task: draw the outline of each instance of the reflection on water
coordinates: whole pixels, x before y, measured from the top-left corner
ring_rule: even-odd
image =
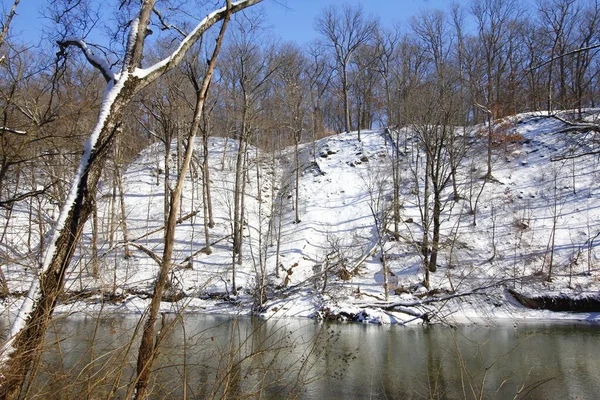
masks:
[[[412,328],[350,324],[326,324],[302,319],[266,320],[217,316],[185,315],[165,318],[164,332],[155,368],[152,396],[156,398],[281,398],[292,396],[307,399],[343,398],[486,398],[583,399],[596,398],[600,382],[600,355],[596,350],[600,332],[597,327],[556,325],[481,327],[463,327],[455,329],[440,326]],[[89,394],[91,398],[125,397],[133,379],[137,341],[131,340],[137,328],[138,318],[118,316],[97,319],[70,317],[56,320],[46,342],[47,347],[27,396],[79,398]]]

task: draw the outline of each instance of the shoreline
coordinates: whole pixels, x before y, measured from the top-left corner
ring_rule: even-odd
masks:
[[[435,316],[430,320],[400,311],[388,311],[381,307],[374,307],[361,302],[348,302],[337,305],[325,304],[317,308],[307,297],[274,301],[262,313],[252,314],[252,297],[239,296],[234,303],[222,299],[208,300],[195,297],[184,297],[175,302],[161,302],[161,313],[169,315],[210,315],[256,317],[267,319],[280,319],[295,318],[321,321],[381,325],[416,326],[434,326],[438,325],[459,326],[494,326],[508,324],[532,324],[600,326],[600,312],[579,312],[542,310],[530,309],[516,304],[514,299],[505,298],[503,302],[491,301],[493,293],[486,293],[482,296],[487,299],[478,301],[458,299],[450,300],[440,307],[428,307],[426,313]],[[116,302],[102,300],[92,296],[66,303],[58,304],[54,314],[58,317],[71,316],[94,317],[100,316],[141,317],[151,300],[135,295],[130,295]],[[0,312],[12,321],[23,299],[12,296],[4,299]],[[414,310],[424,310],[421,306]]]

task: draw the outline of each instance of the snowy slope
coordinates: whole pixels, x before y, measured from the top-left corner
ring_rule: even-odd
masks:
[[[378,236],[373,213],[390,205],[392,144],[388,133],[381,130],[363,131],[360,143],[355,132],[336,135],[300,147],[299,223],[294,223],[294,151],[290,148],[273,156],[253,148],[249,151],[243,261],[236,269],[236,286],[241,289],[238,296],[232,296],[232,258],[231,223],[237,142],[213,137],[209,146],[215,227],[210,230],[213,254],[205,255],[202,197],[199,177],[192,172],[186,182],[181,217],[198,212],[177,226],[171,294],[186,294],[179,302],[163,302],[164,311],[231,312],[250,313],[261,264],[267,269],[269,287],[264,315],[351,317],[373,322],[391,323],[415,320],[415,316],[427,311],[438,321],[468,322],[502,318],[571,319],[598,320],[597,314],[574,314],[524,309],[505,291],[509,287],[526,294],[566,294],[575,298],[598,294],[600,287],[598,268],[600,198],[598,157],[592,155],[566,159],[583,134],[561,134],[562,121],[525,113],[502,122],[515,140],[494,148],[493,181],[480,180],[485,171],[485,138],[476,137],[482,126],[467,130],[468,146],[457,177],[461,200],[453,201],[451,184],[446,188],[438,271],[432,274],[429,291],[421,285],[424,273],[417,245],[423,233],[414,177],[416,142],[410,131],[400,132],[405,152],[401,162],[402,224],[397,241],[385,235],[385,256],[391,271],[389,301],[384,301],[381,255],[376,247]],[[127,221],[132,257],[125,258],[121,231],[116,229],[112,243],[102,243],[100,278],[91,277],[88,248],[80,249],[67,287],[71,290],[116,294],[105,307],[122,312],[142,312],[159,266],[148,254],[162,255],[163,222],[162,145],[148,147],[128,168],[124,176]],[[61,311],[100,309],[101,302],[88,299],[61,305]],[[26,281],[27,271],[14,264],[6,270],[10,288]],[[481,188],[475,226],[470,211]],[[110,206],[105,201],[99,218],[104,221]],[[553,269],[553,282],[546,282],[551,257]],[[281,206],[280,246],[276,245]],[[431,299],[448,297],[449,301],[422,303]],[[21,233],[15,229],[9,236],[14,240]],[[398,307],[386,310],[394,302]]]

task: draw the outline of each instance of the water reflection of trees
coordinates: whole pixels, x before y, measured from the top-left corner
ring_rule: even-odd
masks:
[[[327,324],[304,319],[282,319],[275,321],[255,318],[187,315],[182,317],[166,315],[163,328],[168,330],[161,344],[153,375],[151,398],[342,398],[511,398],[515,396],[587,398],[600,383],[600,373],[593,366],[600,360],[600,356],[589,351],[600,335],[596,330],[568,327],[547,329],[481,328],[410,328],[353,324]],[[133,318],[68,318],[57,318],[45,342],[45,349],[23,397],[93,398],[122,398],[128,390],[135,371],[135,360],[137,320]]]

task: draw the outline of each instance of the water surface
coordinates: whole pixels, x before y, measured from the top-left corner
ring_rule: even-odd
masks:
[[[596,351],[600,337],[600,327],[560,324],[449,328],[443,326],[413,327],[323,323],[305,319],[264,320],[255,318],[196,315],[180,317],[165,316],[163,329],[166,333],[162,339],[153,377],[153,398],[273,398],[297,397],[304,399],[344,398],[401,399],[440,398],[477,398],[588,399],[597,398],[600,382],[600,353]],[[86,396],[93,398],[124,397],[130,388],[138,342],[133,339],[139,318],[130,316],[113,316],[100,318],[66,317],[56,319],[46,341],[47,347],[28,394],[44,397],[79,398]]]

